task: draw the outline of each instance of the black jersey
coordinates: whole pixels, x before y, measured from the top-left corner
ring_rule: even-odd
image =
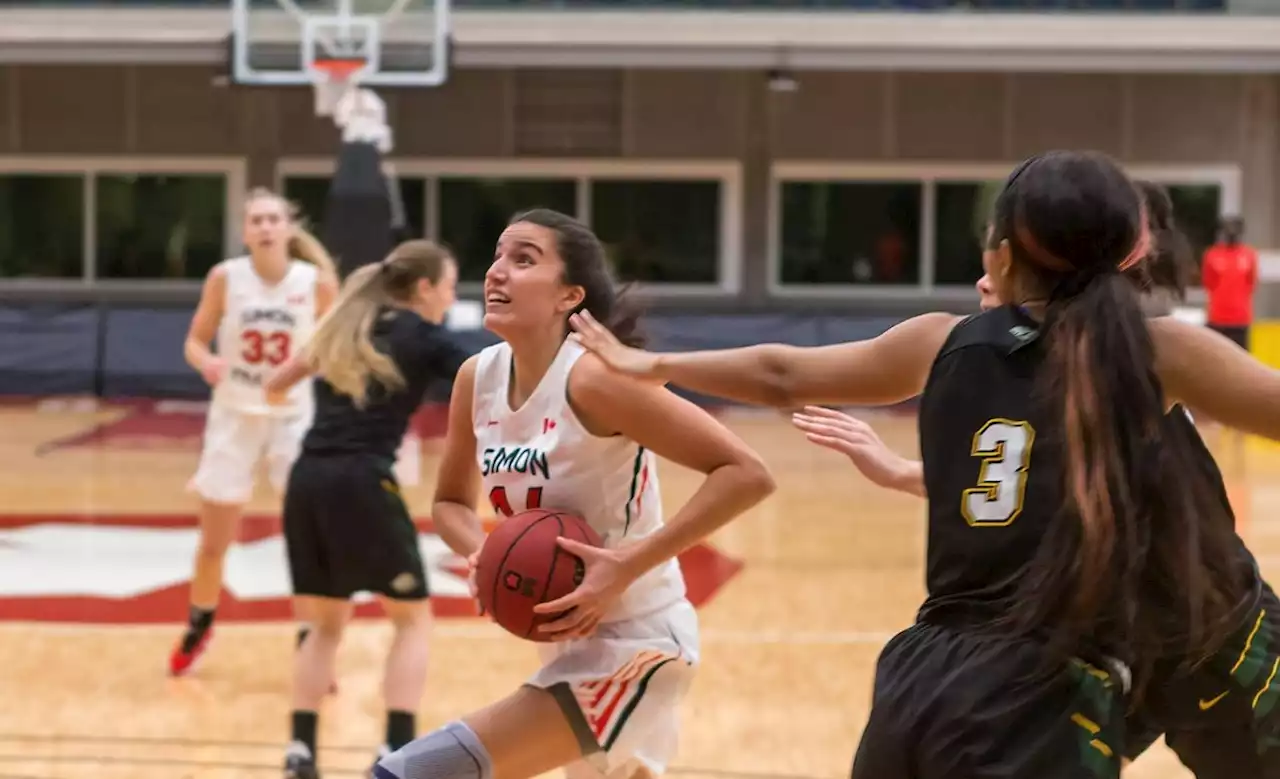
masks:
[[[1037,323],[1015,307],[1005,306],[965,319],[954,328],[936,358],[920,402],[919,427],[925,486],[929,500],[927,582],[928,595],[921,614],[983,621],[1008,607],[1015,592],[1019,573],[1035,555],[1064,500],[1064,484],[1060,450],[1050,440],[1060,420],[1046,418],[1035,398],[1035,373],[1044,356]]]
[[[357,408],[352,398],[338,392],[322,378],[315,382],[315,417],[302,447],[304,453],[367,453],[393,459],[402,441],[411,418],[422,401],[428,385],[439,379],[452,380],[461,366],[470,355],[454,342],[443,327],[426,321],[413,312],[405,309],[392,308],[384,310],[375,321],[371,339],[375,348],[393,359],[405,381],[403,389],[389,391],[376,382],[371,382],[364,408]]]
[[[964,320],[951,331],[932,368],[920,406],[920,441],[929,506],[927,582],[928,596],[921,613],[980,620],[1003,614],[1016,597],[1019,578],[1055,522],[1063,520],[1061,509],[1066,500],[1060,419],[1037,400],[1036,372],[1045,356],[1038,323],[1016,307],[1005,306]],[[1225,485],[1214,460],[1183,408],[1177,407],[1165,419],[1161,445],[1186,448],[1200,473],[1195,476],[1213,482],[1228,521],[1232,521]],[[1254,560],[1241,541],[1237,560],[1257,582]]]
[[[1236,532],[1236,518],[1232,508],[1225,480],[1212,453],[1208,448],[1185,407],[1177,404],[1166,417],[1164,435],[1167,445],[1184,447],[1190,452],[1191,458],[1203,479],[1213,485],[1216,499],[1224,509],[1220,518],[1227,522],[1234,535],[1234,560],[1242,580],[1247,583],[1248,588],[1244,599],[1233,609],[1247,620],[1252,620],[1251,614],[1256,611],[1258,602],[1262,599],[1265,582],[1255,558],[1241,537]]]

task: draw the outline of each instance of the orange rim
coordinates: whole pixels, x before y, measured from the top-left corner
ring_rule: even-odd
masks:
[[[366,59],[329,59],[327,60],[316,60],[313,64],[316,69],[324,72],[330,82],[349,80],[352,75],[366,64]]]

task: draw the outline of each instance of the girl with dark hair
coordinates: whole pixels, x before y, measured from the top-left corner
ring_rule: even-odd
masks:
[[[878,664],[873,707],[852,774],[870,779],[997,776],[1072,779],[1118,776],[1123,752],[1125,689],[1141,697],[1156,657],[1210,658],[1231,636],[1254,589],[1239,567],[1228,509],[1185,440],[1170,434],[1164,420],[1171,402],[1188,401],[1233,426],[1280,439],[1280,377],[1212,332],[1165,317],[1148,323],[1128,271],[1146,256],[1150,239],[1142,196],[1115,162],[1098,153],[1054,152],[1027,160],[1010,175],[996,203],[982,263],[1001,306],[971,318],[932,313],[910,319],[867,341],[815,348],[766,345],[712,352],[653,354],[619,344],[585,312],[571,320],[582,343],[618,372],[679,385],[709,395],[792,408],[810,404],[883,405],[921,396],[920,430],[924,483],[929,502],[928,595],[915,624],[888,642]]]
[[[774,486],[759,456],[705,412],[656,383],[635,381],[610,371],[569,336],[568,316],[586,310],[609,325],[616,341],[639,344],[635,315],[616,294],[600,241],[585,225],[561,213],[539,209],[515,216],[501,236],[485,280],[485,327],[503,339],[463,365],[454,387],[433,515],[440,537],[473,565],[485,538],[477,515],[476,496],[482,492],[500,517],[538,508],[564,510],[584,517],[604,539],[601,549],[560,538],[562,549],[582,559],[586,569],[581,583],[570,595],[534,608],[543,615],[563,615],[543,624],[542,669],[505,699],[450,723],[380,761],[374,775],[386,779],[525,779],[562,767],[574,778],[611,774],[641,778],[662,773],[678,742],[678,709],[699,658],[697,615],[686,597],[677,555],[765,498]],[[656,468],[658,455],[707,475],[700,488],[669,521],[664,521]]]
[[[1167,744],[1198,779],[1263,779],[1280,776],[1280,752],[1270,747],[1280,725],[1270,706],[1254,709],[1250,704],[1261,689],[1270,689],[1269,672],[1280,658],[1280,647],[1271,646],[1269,637],[1280,632],[1280,602],[1258,572],[1256,560],[1237,534],[1235,555],[1242,572],[1253,584],[1252,595],[1239,609],[1244,618],[1238,623],[1234,637],[1208,661],[1189,670],[1181,667],[1187,658],[1171,657],[1158,662],[1144,702],[1126,717],[1125,755],[1133,761],[1163,734]],[[810,442],[844,454],[861,473],[878,486],[925,497],[923,463],[901,457],[886,446],[868,423],[836,410],[813,406],[793,415],[793,422]],[[1190,245],[1174,224],[1163,188],[1149,182],[1138,182],[1148,207],[1148,220],[1152,233],[1152,250],[1132,280],[1145,290],[1143,300],[1149,316],[1169,315],[1173,304],[1185,298],[1185,285],[1195,267]],[[1226,518],[1234,519],[1222,475],[1187,413],[1177,406],[1165,417],[1170,436],[1184,435],[1198,463],[1219,491]],[[977,284],[983,311],[1000,306],[986,275]]]

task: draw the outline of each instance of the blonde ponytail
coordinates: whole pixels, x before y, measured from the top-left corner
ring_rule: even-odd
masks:
[[[453,263],[452,255],[431,241],[413,240],[400,244],[384,261],[359,268],[348,277],[335,304],[318,325],[307,347],[308,367],[339,392],[352,398],[358,409],[365,405],[369,384],[375,382],[390,390],[404,389],[406,382],[395,362],[373,346],[371,335],[377,318],[384,307],[410,303],[424,279],[434,285],[441,281],[446,264]]]
[[[341,393],[350,396],[358,407],[364,407],[370,378],[390,389],[403,388],[405,381],[394,361],[374,347],[370,335],[381,308],[394,302],[385,289],[385,263],[375,263],[361,268],[352,273],[343,286],[338,300],[318,325],[307,347],[310,368]]]
[[[321,275],[330,277],[336,282],[339,278],[336,264],[320,241],[300,225],[295,224],[292,235],[288,243],[288,252],[290,256],[310,263],[317,267]]]

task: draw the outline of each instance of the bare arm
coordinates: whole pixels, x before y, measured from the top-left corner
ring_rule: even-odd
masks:
[[[281,395],[285,393],[300,381],[311,374],[311,369],[306,351],[301,351],[296,353],[282,366],[270,375],[264,385],[264,389],[269,397]]]
[[[903,459],[903,468],[896,481],[886,485],[892,489],[922,498],[928,498],[924,483],[923,468],[923,461]]]
[[[457,375],[453,386],[449,410],[448,428],[442,460],[438,471],[433,510],[433,519],[439,535],[454,552],[463,557],[469,557],[480,550],[486,536],[476,511],[476,501],[480,486],[480,475],[476,460],[476,441],[472,421],[473,396],[477,358],[473,357],[463,364]]]
[[[271,374],[263,386],[269,398],[281,395],[312,373],[309,357],[305,347],[295,352],[285,364]],[[337,295],[338,286],[336,280],[329,274],[322,272],[318,275],[315,289],[316,319],[320,319],[329,311]]]
[[[1182,322],[1169,316],[1150,321],[1150,328],[1156,348],[1156,366],[1168,400],[1180,402],[1227,426],[1274,440],[1280,440],[1280,372],[1264,365],[1222,335],[1203,327]]]
[[[225,266],[219,264],[210,270],[203,285],[200,299],[190,325],[188,334],[184,344],[184,357],[189,365],[209,379],[211,369],[217,359],[210,349],[224,312],[226,288],[227,283]]]
[[[869,480],[878,486],[920,497],[926,497],[922,461],[905,459],[889,448],[866,422],[838,411],[815,406],[809,406],[793,415],[793,424],[802,431],[810,442],[846,455],[854,466]]]
[[[639,382],[609,371],[601,362],[590,355],[582,357],[570,376],[569,389],[572,406],[589,430],[603,434],[620,434],[660,456],[706,475],[700,487],[662,529],[625,550],[623,566],[629,577],[635,577],[686,550],[771,494],[776,485],[758,454],[702,409],[660,386]]]
[[[769,344],[728,350],[651,354],[622,346],[585,312],[571,319],[580,341],[616,371],[646,378],[657,378],[705,394],[746,402],[792,408],[811,403],[886,405],[914,397],[922,391],[934,358],[960,317],[948,314],[924,314],[901,323],[877,337],[868,340],[814,348]]]

